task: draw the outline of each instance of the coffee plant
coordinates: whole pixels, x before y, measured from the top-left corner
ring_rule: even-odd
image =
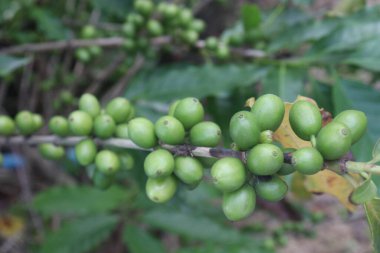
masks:
[[[315,237],[317,224],[326,219],[323,211],[309,211],[302,201],[314,194],[326,193],[335,197],[352,214],[362,205],[369,225],[374,251],[380,253],[380,201],[378,197],[380,181],[380,133],[377,124],[380,97],[378,87],[379,6],[366,7],[363,3],[344,1],[321,15],[313,7],[297,1],[277,3],[273,8],[244,2],[236,3],[225,1],[155,1],[147,0],[70,2],[58,1],[56,5],[18,0],[0,6],[0,24],[5,25],[0,40],[0,164],[6,168],[15,168],[23,199],[20,203],[0,210],[0,252],[21,252],[29,228],[21,217],[31,218],[34,239],[29,245],[33,252],[125,252],[164,252],[169,247],[171,252],[272,252],[287,245],[290,237]],[[281,208],[292,218],[274,226],[266,222],[249,223],[262,208],[272,210],[276,214],[281,214]],[[162,238],[169,240],[172,232],[179,247],[164,246]],[[231,15],[241,14],[233,24],[221,17]],[[10,177],[0,178],[0,186],[14,183]],[[208,8],[226,12],[221,16],[206,12]]]

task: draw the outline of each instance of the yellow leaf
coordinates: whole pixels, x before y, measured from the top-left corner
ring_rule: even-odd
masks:
[[[255,101],[255,97],[251,97],[247,99],[245,103],[245,107],[252,108],[253,104],[254,106]]]
[[[23,230],[25,225],[23,219],[19,217],[12,215],[2,215],[4,216],[0,216],[0,235],[6,238],[12,237],[20,234]]]
[[[355,210],[356,206],[349,202],[349,197],[352,192],[354,187],[342,177],[335,173],[329,170],[324,170],[312,176],[305,176],[303,182],[306,189],[314,193],[326,193],[336,197],[348,210],[353,211]],[[280,126],[274,134],[274,140],[278,141],[282,144],[284,148],[293,148],[297,149],[312,146],[310,142],[300,139],[293,131],[290,125],[289,118],[289,112],[293,103],[285,103],[285,113],[284,118]],[[321,110],[323,121],[323,126],[332,120],[330,113],[323,110]],[[304,190],[300,184],[302,184],[298,175],[295,182],[291,182],[296,186],[295,191],[298,189]],[[317,105],[315,101],[306,97],[298,96],[295,102],[299,100],[306,100]],[[300,193],[298,197],[302,197],[305,193]],[[294,193],[297,197],[297,192]]]

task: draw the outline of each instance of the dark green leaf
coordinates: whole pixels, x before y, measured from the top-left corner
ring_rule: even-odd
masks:
[[[106,14],[110,15],[111,16],[116,16],[120,18],[124,18],[127,13],[132,9],[133,5],[133,1],[131,0],[106,0],[108,1],[100,0],[93,0],[91,1],[95,8],[100,10]]]
[[[29,58],[18,58],[6,55],[0,55],[0,76],[4,76],[11,73],[19,68],[24,66],[28,64],[29,63],[31,59]]]
[[[369,202],[368,202],[364,205],[371,233],[374,250],[375,253],[379,253],[380,251],[380,199],[376,198]]]
[[[124,229],[123,237],[123,241],[126,245],[128,249],[128,252],[135,253],[164,253],[166,252],[163,246],[160,242],[160,241],[155,238],[148,233],[148,232],[133,225],[126,225]]]
[[[35,197],[33,204],[35,209],[43,215],[46,216],[50,216],[55,214],[72,215],[82,215],[92,213],[100,213],[109,211],[117,207],[128,197],[127,193],[124,189],[115,186],[105,191],[87,186],[77,186],[73,187],[54,187],[40,193]]]
[[[182,98],[186,96],[192,96],[200,98],[211,95],[215,95],[232,90],[237,87],[248,86],[256,82],[266,74],[266,68],[255,66],[251,64],[240,65],[230,64],[219,66],[208,64],[197,66],[192,65],[163,67],[141,73],[132,81],[130,86],[126,93],[127,97],[134,100],[139,99],[152,100],[169,101],[178,98]]]
[[[316,80],[312,80],[312,87],[310,97],[314,99],[317,103],[320,108],[324,108],[326,110],[330,112],[334,112],[332,101],[332,88],[330,85],[320,82]]]
[[[57,231],[49,233],[43,243],[39,252],[44,253],[81,253],[88,252],[97,246],[107,238],[115,227],[118,221],[118,217],[113,215],[97,215],[95,216],[89,216],[73,220],[65,224]]]
[[[37,24],[38,28],[39,31],[43,33],[45,37],[49,40],[60,40],[69,38],[69,31],[63,24],[59,17],[54,15],[49,9],[43,8],[33,8],[31,12],[32,17],[34,18]]]
[[[380,57],[380,38],[376,38],[371,40],[370,40],[360,44],[356,49],[355,47],[355,51],[347,57],[348,58],[344,60],[345,63],[355,65],[373,71],[380,71],[380,64],[378,64],[378,60]]]
[[[365,181],[364,181],[357,187],[355,189],[352,193],[350,197],[350,201],[353,203],[358,204],[363,204],[371,200],[377,196],[377,188],[375,184],[371,179],[369,176]]]
[[[305,74],[305,70],[288,67],[283,64],[279,67],[273,68],[263,80],[263,93],[270,93],[275,94],[281,97],[285,101],[291,102],[295,100],[299,94],[303,93],[303,79]]]
[[[260,10],[258,6],[254,4],[243,4],[241,8],[241,14],[244,28],[246,31],[251,30],[256,28],[260,25],[261,19],[261,14]]]

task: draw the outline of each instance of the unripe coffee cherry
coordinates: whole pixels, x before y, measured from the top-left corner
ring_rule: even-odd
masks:
[[[152,19],[147,22],[147,30],[150,35],[154,37],[161,36],[163,33],[163,28],[160,22],[159,22],[156,20]]]
[[[216,50],[216,49],[218,45],[218,39],[215,37],[208,37],[205,42],[205,47],[209,50],[213,51]]]
[[[96,28],[94,26],[90,25],[87,25],[83,27],[81,33],[81,37],[85,39],[90,39],[95,37],[96,35]]]
[[[310,102],[301,100],[293,104],[290,110],[289,115],[289,119],[292,129],[296,134],[299,137],[304,140],[310,140],[312,135],[316,135],[320,130],[322,126],[322,118],[318,107]]]
[[[188,98],[182,99],[178,104],[175,109],[174,113],[174,117],[178,119],[183,125],[185,129],[189,129],[195,125],[196,124],[202,121],[204,116],[204,110],[202,105],[197,98],[189,97]]]
[[[247,165],[250,171],[256,175],[264,176],[267,175],[272,175],[279,171],[283,164],[284,156],[282,150],[278,147],[272,144],[258,144],[248,152],[247,159]]]
[[[175,118],[171,116],[164,116],[157,120],[155,124],[155,132],[158,138],[163,142],[167,144],[173,145],[177,145],[182,143],[184,142],[185,134],[185,130],[181,122]]]
[[[255,184],[255,189],[257,196],[258,196],[263,199],[269,201],[274,201],[272,202],[278,201],[284,198],[288,190],[288,187],[285,181],[284,181],[278,176],[273,176],[269,177],[263,177],[259,178]]]
[[[3,155],[4,154],[0,153],[0,167],[3,166],[4,158],[3,159]]]
[[[99,189],[104,190],[108,189],[110,187],[114,181],[114,174],[110,175],[107,175],[97,170],[96,169],[92,177],[92,181],[95,187]]]
[[[214,163],[211,169],[211,174],[213,182],[216,188],[224,192],[231,192],[236,190],[240,188],[244,183],[246,179],[246,174],[245,169],[243,163],[239,159],[230,157],[226,157],[221,159]]]
[[[134,2],[134,6],[135,10],[145,16],[147,16],[151,14],[153,10],[154,6],[152,2],[153,1],[147,0],[137,0]]]
[[[195,44],[198,39],[199,35],[196,31],[192,30],[186,30],[182,32],[181,37],[184,42],[190,45],[191,45]]]
[[[79,109],[82,111],[87,112],[90,116],[95,117],[99,115],[101,108],[98,100],[94,95],[87,93],[86,93],[82,95],[79,100]]]
[[[260,130],[256,120],[252,113],[245,111],[241,111],[234,114],[230,121],[230,135],[232,139],[241,150],[246,150],[250,148],[259,143],[260,139]]]
[[[118,138],[129,139],[128,128],[128,124],[126,123],[122,124],[120,124],[116,126],[115,135]]]
[[[167,176],[169,177],[159,178],[148,178],[146,185],[146,193],[149,199],[157,203],[163,203],[169,201],[174,195],[176,191],[177,187],[177,183],[174,177],[172,176]]]
[[[108,104],[107,103],[106,110],[107,114],[111,116],[117,124],[126,122],[131,111],[131,106],[130,102],[127,99],[120,97],[112,99]]]
[[[347,110],[340,113],[335,117],[333,121],[341,123],[345,125],[350,129],[352,140],[352,144],[356,143],[363,136],[366,131],[367,127],[367,118],[365,114],[363,112],[355,110]]]
[[[176,108],[180,101],[181,100],[177,100],[173,102],[172,102],[169,107],[168,114],[170,116],[174,116],[174,113]]]
[[[271,94],[266,94],[259,97],[253,106],[251,110],[253,114],[256,118],[260,128],[262,131],[267,130],[276,131],[282,122],[284,116],[285,110],[284,102],[278,96]]]
[[[164,177],[168,176],[173,173],[174,167],[174,159],[172,154],[168,151],[164,149],[159,149],[152,152],[145,158],[144,165],[144,170],[146,175],[153,178]]]
[[[349,151],[351,144],[352,139],[351,134],[349,129],[346,125],[336,122],[330,122],[329,124],[322,128],[318,134],[317,139],[317,148],[318,150],[326,160],[334,160],[338,159],[344,155]]]
[[[132,24],[137,27],[141,27],[139,26],[143,25],[144,21],[144,17],[137,13],[130,13],[127,17],[127,22]]]
[[[87,166],[93,163],[95,159],[97,152],[97,147],[93,140],[91,139],[85,139],[76,144],[75,149],[76,158],[79,164],[83,166]]]
[[[15,131],[15,124],[13,120],[8,116],[4,115],[0,115],[0,135],[8,136],[13,134]]]
[[[228,46],[224,44],[219,44],[216,49],[216,57],[221,60],[225,60],[229,58],[230,56],[230,50]]]
[[[113,174],[115,174],[120,168],[120,161],[117,155],[113,151],[107,150],[102,150],[96,155],[95,159],[95,163],[98,170],[104,174],[108,175]]]
[[[130,52],[134,52],[136,50],[137,46],[136,42],[134,40],[127,38],[125,40],[124,38],[123,46],[126,50],[126,51]]]
[[[34,127],[34,131],[37,131],[43,127],[44,121],[41,115],[37,114],[33,114]]]
[[[35,130],[35,123],[34,118],[32,113],[28,111],[21,111],[16,115],[15,120],[16,125],[21,134],[25,135],[29,135],[33,133]]]
[[[179,11],[179,10],[177,6],[178,5],[165,3],[160,3],[160,5],[158,7],[158,11],[162,14],[165,19],[172,19],[174,18],[178,15]]]
[[[181,25],[185,27],[189,26],[193,18],[193,14],[192,14],[191,10],[185,8],[181,8],[178,15],[178,23]]]
[[[321,155],[317,149],[310,147],[306,147],[308,148],[303,148],[299,149],[293,153],[292,158],[292,164],[297,171],[303,174],[310,175],[312,175],[320,171],[323,167],[323,163],[324,163],[322,155]]]
[[[69,124],[66,118],[61,116],[55,116],[51,118],[49,122],[49,129],[52,133],[61,137],[64,137],[68,135],[69,133]]]
[[[75,51],[75,55],[77,59],[83,62],[89,62],[89,61],[91,58],[91,56],[88,50],[84,48],[80,48]]]
[[[85,136],[91,134],[93,126],[93,120],[91,116],[87,113],[83,111],[78,110],[73,112],[69,115],[69,127],[71,132],[75,135],[81,136]]]
[[[113,119],[110,115],[104,114],[100,114],[102,115],[98,115],[95,119],[94,126],[94,132],[97,137],[102,138],[104,139],[109,138],[114,134],[116,127],[116,125]]]
[[[143,148],[150,148],[154,147],[157,143],[157,139],[156,137],[153,123],[147,119],[140,117],[138,118],[133,119],[129,122],[128,129],[128,133],[129,137],[134,143]]]
[[[216,147],[220,142],[222,137],[222,133],[220,128],[216,123],[208,121],[204,121],[206,122],[201,122],[192,127],[190,131],[190,143],[196,146],[211,147]]]
[[[124,24],[123,24],[122,28],[122,32],[124,33],[126,37],[131,38],[133,38],[136,34],[136,29],[134,24],[129,22]]]
[[[190,24],[190,28],[196,32],[199,33],[203,32],[205,28],[205,22],[203,20],[197,19],[195,20],[193,20]]]
[[[65,154],[65,150],[63,147],[54,145],[55,144],[47,143],[43,143],[38,146],[38,149],[41,155],[45,158],[51,160],[58,160],[63,158]]]
[[[193,186],[197,185],[202,180],[203,176],[203,167],[200,161],[199,162],[196,158],[190,157],[181,157],[181,156],[175,158],[175,163],[174,172],[177,177],[183,182],[186,184]]]
[[[102,48],[99,46],[92,46],[88,47],[88,49],[89,53],[93,56],[99,56],[102,52]]]
[[[133,169],[135,164],[133,156],[127,151],[123,151],[125,150],[121,151],[120,151],[117,153],[119,157],[121,164],[121,169],[124,170],[129,170]]]
[[[247,184],[239,189],[230,193],[223,193],[223,202],[222,206],[224,214],[229,220],[233,221],[237,221],[243,219],[247,217],[254,211],[256,203],[256,195],[252,187]]]

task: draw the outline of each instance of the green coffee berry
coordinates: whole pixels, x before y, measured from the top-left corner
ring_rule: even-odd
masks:
[[[295,170],[294,166],[290,164],[284,163],[280,169],[281,170],[278,170],[276,174],[282,176],[289,175],[295,172]]]
[[[64,137],[68,135],[69,133],[69,124],[66,118],[61,116],[55,116],[51,118],[49,122],[49,129],[52,133],[61,137]]]
[[[124,38],[123,47],[129,52],[134,52],[136,50],[137,46],[136,42],[134,40],[127,38],[125,40]]]
[[[136,34],[136,29],[134,24],[129,22],[124,24],[123,23],[122,30],[122,31],[126,37],[131,38],[133,38]]]
[[[208,37],[205,42],[205,47],[209,50],[213,51],[217,49],[218,43],[218,39],[215,37]]]
[[[65,154],[65,150],[63,147],[54,145],[55,144],[47,143],[43,143],[38,146],[38,149],[41,155],[45,158],[51,160],[58,160],[63,158]]]
[[[229,58],[230,56],[230,50],[228,46],[224,44],[219,44],[216,49],[216,57],[221,60],[225,60]]]
[[[184,42],[190,45],[192,45],[196,43],[199,37],[199,35],[196,31],[192,30],[186,30],[181,33],[181,37]]]
[[[90,116],[95,117],[99,115],[101,108],[98,100],[94,95],[87,93],[86,93],[82,95],[79,100],[79,109],[89,114]]]
[[[226,157],[221,159],[214,163],[211,169],[211,174],[213,182],[216,188],[224,192],[231,192],[236,190],[240,188],[244,183],[246,179],[246,174],[245,169],[243,163],[239,159],[230,157]]]
[[[168,176],[173,173],[174,167],[174,159],[172,154],[168,151],[164,149],[159,149],[150,153],[145,159],[144,164],[144,168],[145,174],[149,177],[153,178],[164,177]]]
[[[198,146],[211,147],[215,147],[220,143],[222,135],[221,129],[220,128],[216,123],[208,121],[204,121],[206,122],[201,122],[192,127],[190,131],[190,141],[192,145]]]
[[[71,92],[67,90],[63,90],[59,95],[59,98],[63,104],[72,104],[74,100],[74,97]]]
[[[196,32],[199,33],[203,32],[205,28],[205,22],[203,20],[195,19],[197,20],[193,20],[190,24],[190,28]]]
[[[317,148],[318,150],[326,160],[333,160],[338,159],[344,155],[349,151],[351,144],[352,137],[349,129],[346,125],[333,121],[321,129],[317,137]]]
[[[128,118],[131,111],[131,106],[130,102],[127,99],[120,97],[112,99],[107,105],[106,108],[107,115],[108,114],[114,119],[115,123],[122,123],[126,122]]]
[[[178,15],[179,11],[179,10],[177,6],[178,5],[165,3],[160,3],[160,5],[158,7],[158,11],[162,14],[165,19],[172,19],[174,18]]]
[[[110,115],[105,114],[101,114],[96,117],[94,123],[94,132],[97,137],[102,138],[104,139],[109,138],[114,134],[116,127],[116,125],[113,119]]]
[[[81,37],[85,39],[90,39],[95,37],[96,35],[96,28],[94,26],[90,25],[87,25],[83,27],[81,33]]]
[[[303,174],[310,175],[312,175],[320,171],[323,167],[323,163],[324,163],[322,155],[319,153],[317,149],[310,147],[306,147],[308,148],[303,148],[299,149],[293,153],[292,158],[292,164],[297,171]]]
[[[174,113],[174,117],[178,119],[183,125],[185,129],[189,129],[195,125],[196,124],[202,121],[204,116],[204,110],[202,105],[197,98],[189,97],[188,98],[182,99],[178,104],[175,109]]]
[[[175,175],[183,182],[186,184],[191,185],[197,185],[202,180],[203,176],[203,167],[200,161],[199,162],[196,158],[190,157],[184,157],[180,156],[175,158],[175,162],[174,171]]]
[[[232,139],[241,150],[246,150],[250,148],[259,143],[260,139],[260,130],[256,120],[252,113],[245,111],[241,111],[234,114],[230,121],[230,135]]]
[[[75,145],[75,150],[76,158],[79,164],[83,166],[87,166],[93,163],[97,154],[97,147],[93,140],[91,139],[86,139],[79,142],[79,143]]]
[[[347,126],[350,130],[352,138],[352,144],[356,143],[363,136],[366,131],[367,127],[367,118],[365,114],[363,112],[355,110],[347,110],[340,113],[335,117],[333,121],[336,122],[341,123]]]
[[[128,127],[128,133],[129,137],[134,143],[143,148],[150,148],[154,147],[157,143],[157,139],[156,137],[153,123],[147,119],[139,117],[140,118],[135,118],[130,121]]]
[[[114,174],[110,175],[108,175],[96,170],[93,175],[92,177],[92,181],[95,187],[101,189],[101,190],[105,190],[109,188],[112,184],[114,181]]]
[[[44,121],[41,115],[39,114],[33,114],[34,127],[34,131],[38,131],[39,130],[43,127],[44,123]]]
[[[92,46],[88,47],[88,49],[89,53],[93,56],[99,56],[102,52],[102,48],[99,46]]]
[[[117,155],[113,151],[107,150],[102,150],[96,155],[95,159],[95,163],[98,170],[104,174],[108,175],[113,174],[115,174],[120,168],[120,161]]]
[[[152,19],[147,22],[147,30],[150,35],[155,37],[160,36],[163,34],[163,28],[160,22],[159,22],[156,20]]]
[[[184,142],[185,134],[185,130],[181,122],[175,118],[171,116],[164,116],[157,120],[157,121],[155,125],[155,132],[158,138],[163,142],[167,144],[173,145],[177,145],[182,143]]]
[[[115,135],[116,137],[120,138],[129,139],[128,128],[128,124],[126,123],[122,124],[120,124],[116,126]]]
[[[169,201],[174,195],[176,191],[177,187],[177,183],[174,177],[172,176],[168,176],[170,177],[158,178],[148,178],[146,185],[146,193],[149,199],[157,203],[163,203]]]
[[[168,113],[169,116],[174,116],[174,113],[177,106],[179,104],[180,100],[175,100],[177,101],[172,102],[169,108]]]
[[[243,219],[247,217],[254,211],[256,203],[256,195],[252,187],[248,185],[246,185],[235,191],[228,193],[223,193],[223,203],[222,205],[224,214],[229,220],[233,221],[237,221]]]
[[[127,123],[128,122],[132,119],[135,118],[136,114],[136,110],[134,106],[132,105],[131,104],[131,109],[129,115],[127,119]]]
[[[118,154],[121,164],[121,169],[124,170],[129,170],[133,169],[135,164],[133,156],[127,151],[120,151],[116,154]]]
[[[28,111],[22,111],[16,114],[15,121],[16,125],[20,133],[24,135],[28,135],[33,134],[36,128],[35,124],[35,120],[32,113]]]
[[[91,116],[87,113],[83,111],[78,110],[73,112],[69,115],[69,128],[71,132],[75,135],[84,136],[91,134],[93,126],[93,121]]]
[[[301,100],[293,104],[290,110],[289,115],[289,119],[292,129],[296,134],[299,137],[304,140],[310,140],[311,136],[317,134],[320,130],[322,126],[322,118],[318,107],[310,102]]]
[[[4,154],[0,153],[0,168],[2,166],[4,161],[3,155]]]
[[[15,124],[13,120],[8,116],[4,115],[0,115],[0,135],[8,136],[12,135],[15,131]]]
[[[266,250],[271,251],[275,250],[276,246],[275,241],[274,242],[273,238],[266,238],[265,240],[264,238],[263,244],[263,248]]]
[[[90,52],[86,49],[84,48],[80,48],[76,50],[75,55],[77,58],[79,60],[83,62],[89,62],[89,61],[91,58]]]
[[[147,16],[151,14],[153,10],[154,6],[152,2],[153,1],[147,0],[136,0],[134,3],[134,7],[136,11],[145,16]]]
[[[136,26],[137,27],[141,27],[139,26],[143,25],[144,21],[144,17],[137,13],[130,13],[127,18],[127,22],[132,24]]]
[[[253,114],[256,118],[258,123],[261,130],[267,130],[276,131],[282,122],[284,116],[285,110],[284,102],[278,96],[271,94],[266,94],[259,97],[253,106],[251,110]]]
[[[284,198],[288,190],[288,187],[285,181],[284,181],[278,176],[272,176],[270,177],[261,177],[256,181],[254,186],[257,196],[258,196],[263,199],[269,201],[274,201],[272,202],[278,201]]]
[[[265,175],[272,175],[279,171],[283,164],[284,156],[282,150],[278,147],[272,144],[258,144],[248,152],[247,159],[247,165],[250,171],[256,175],[264,176]]]
[[[182,8],[179,12],[177,17],[178,21],[179,24],[185,27],[189,26],[193,18],[193,14],[192,14],[191,10],[184,8]]]

